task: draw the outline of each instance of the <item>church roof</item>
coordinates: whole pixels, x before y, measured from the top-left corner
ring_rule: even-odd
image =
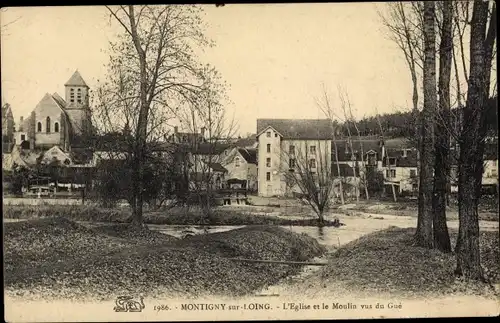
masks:
[[[79,70],[76,70],[69,80],[65,83],[65,86],[83,86],[88,87],[88,85],[87,85],[78,71]]]
[[[64,108],[66,106],[66,102],[56,91],[52,96],[57,103],[58,103],[60,107]]]

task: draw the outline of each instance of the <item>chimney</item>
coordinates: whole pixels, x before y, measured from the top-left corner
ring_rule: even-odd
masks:
[[[406,158],[407,156],[407,149],[403,149],[403,157]]]

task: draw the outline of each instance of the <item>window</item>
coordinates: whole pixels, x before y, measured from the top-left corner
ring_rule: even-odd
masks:
[[[396,166],[396,158],[390,157],[389,158],[389,165],[392,166]]]
[[[289,153],[290,155],[294,155],[295,153],[295,146],[291,145],[289,147]]]
[[[278,137],[278,135],[279,134],[275,133],[275,137]]]
[[[266,181],[270,181],[271,179],[271,174],[272,173],[268,172],[266,174]]]
[[[74,102],[74,89],[72,89],[74,88],[70,89],[70,102]]]
[[[54,130],[55,132],[59,132],[59,126],[58,122],[55,122],[54,126]]]
[[[46,120],[46,133],[50,133],[50,117],[47,117]]]
[[[77,92],[78,92],[77,95],[77,102],[80,103],[82,102],[82,98],[81,89],[78,89]]]
[[[266,167],[271,167],[271,158],[266,158]]]
[[[386,177],[389,178],[395,178],[396,176],[396,171],[397,170],[393,169],[388,170],[390,169],[386,170]]]
[[[412,184],[412,189],[413,191],[417,191],[418,189],[418,184],[414,184],[416,183]]]
[[[267,153],[270,153],[271,151],[271,144],[267,144]]]
[[[26,138],[25,134],[22,134],[21,137],[21,141],[25,141],[26,139]]]
[[[295,159],[291,158],[289,160],[289,168],[291,169],[295,168]]]
[[[310,154],[316,154],[316,146],[310,146]]]
[[[235,167],[240,167],[240,159],[241,158],[237,157],[235,159]]]
[[[416,176],[416,170],[410,170],[410,178],[415,178]]]
[[[310,159],[309,163],[309,167],[312,168],[316,168],[316,160],[314,159]]]
[[[42,131],[42,123],[40,122],[38,122],[37,127],[37,131],[40,132]]]
[[[271,131],[267,131],[266,133],[266,137],[271,137]]]

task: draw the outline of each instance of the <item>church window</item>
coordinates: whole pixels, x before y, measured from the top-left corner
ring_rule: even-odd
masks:
[[[37,127],[37,131],[40,132],[42,131],[42,123],[40,122],[38,122]]]
[[[82,102],[82,95],[80,87],[78,90],[77,88],[77,102],[80,103]]]
[[[50,117],[47,117],[46,120],[46,132],[49,133],[50,133]]]
[[[57,122],[55,122],[54,126],[54,130],[55,132],[59,132],[59,123]]]
[[[74,88],[70,89],[70,101],[73,102],[74,102],[74,89],[72,89]]]

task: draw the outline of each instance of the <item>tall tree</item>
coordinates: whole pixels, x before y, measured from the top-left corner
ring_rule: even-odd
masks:
[[[226,106],[229,101],[226,95],[224,86],[216,72],[212,70],[210,74],[210,83],[201,95],[196,94],[189,102],[189,108],[179,113],[179,118],[185,129],[189,130],[192,140],[184,145],[188,152],[191,166],[188,171],[189,181],[189,191],[198,202],[204,217],[208,219],[211,214],[211,200],[217,189],[220,189],[223,181],[221,169],[221,155],[225,149],[227,140],[233,137],[237,131],[237,124],[228,114]]]
[[[152,135],[167,125],[159,116],[170,110],[173,114],[186,103],[186,97],[192,98],[194,93],[201,93],[206,87],[205,68],[199,64],[194,53],[194,46],[205,46],[209,44],[203,33],[201,14],[201,8],[196,6],[164,5],[151,6],[147,5],[129,6],[105,6],[110,14],[121,27],[123,32],[119,36],[118,41],[112,45],[111,69],[109,77],[114,79],[118,75],[123,75],[124,81],[128,86],[128,90],[116,89],[117,83],[112,81],[107,84],[116,90],[120,90],[123,95],[118,98],[111,96],[111,102],[104,102],[99,106],[114,105],[119,109],[123,107],[129,110],[124,118],[131,131],[132,140],[130,153],[134,167],[131,178],[133,196],[131,204],[133,214],[132,223],[141,226],[143,222],[144,162],[147,155],[146,146]],[[104,120],[109,124],[115,123],[118,118],[112,114],[110,119]],[[112,73],[119,69],[120,73]]]
[[[339,195],[341,200],[341,204],[344,205],[345,203],[343,183],[344,180],[341,173],[338,155],[339,152],[336,138],[336,134],[339,127],[333,107],[330,103],[330,98],[324,85],[323,86],[323,102],[317,100],[316,104],[319,108],[331,122],[331,132],[333,148],[333,152],[335,156],[335,162],[337,170],[337,179],[339,186]]]
[[[329,210],[332,201],[335,178],[332,173],[331,157],[331,146],[330,142],[326,140],[308,141],[299,141],[286,142],[281,158],[284,164],[282,173],[284,178],[287,183],[291,183],[292,187],[298,190],[299,196],[304,199],[318,217],[318,226],[324,226],[324,214]]]
[[[439,64],[439,109],[436,113],[440,119],[439,122],[435,122],[435,133],[436,137],[435,144],[434,183],[434,191],[432,205],[434,215],[433,222],[434,246],[440,250],[446,252],[451,252],[451,245],[446,220],[446,205],[447,185],[450,174],[450,162],[449,158],[450,138],[447,130],[446,125],[450,124],[450,85],[453,41],[452,28],[452,21],[453,9],[451,1],[442,1],[442,15],[441,38],[439,52],[440,57]]]
[[[480,280],[484,279],[480,261],[478,207],[481,191],[483,168],[483,156],[485,148],[485,139],[486,135],[485,118],[490,87],[490,72],[493,54],[493,49],[496,36],[496,4],[494,3],[488,31],[486,34],[489,12],[489,3],[484,1],[474,1],[471,23],[470,44],[470,61],[468,89],[466,104],[463,115],[463,125],[460,140],[459,175],[459,187],[458,191],[459,207],[459,234],[456,247],[457,262],[456,273],[468,279]]]
[[[434,116],[437,109],[436,68],[436,49],[435,1],[428,1],[424,3],[424,57],[423,73],[424,85],[424,105],[422,113],[421,134],[421,151],[419,197],[419,203],[421,203],[415,238],[418,245],[429,248],[433,247],[433,233],[432,229],[433,219],[432,199],[433,193],[434,131]]]

